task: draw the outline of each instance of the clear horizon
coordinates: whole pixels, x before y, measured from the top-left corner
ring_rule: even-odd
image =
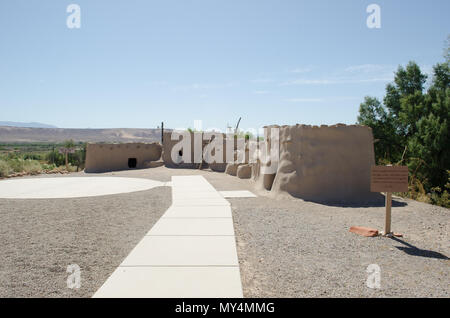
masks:
[[[202,120],[204,129],[213,127],[225,130],[227,125],[234,126],[241,116],[240,128],[244,130],[270,124],[352,124],[356,122],[359,105],[367,95],[383,98],[386,84],[393,80],[393,74],[399,65],[405,65],[412,60],[418,63],[424,72],[430,75],[433,65],[443,61],[444,44],[450,31],[450,21],[446,16],[450,10],[450,1],[315,1],[190,1],[122,1],[112,4],[107,1],[51,1],[42,2],[37,1],[4,1],[0,3],[0,74],[0,121],[38,122],[64,128],[155,128],[163,121],[167,128],[193,127],[195,120]],[[367,28],[367,5],[377,3],[381,9],[381,29]],[[81,9],[81,28],[67,28],[67,5],[77,3]]]

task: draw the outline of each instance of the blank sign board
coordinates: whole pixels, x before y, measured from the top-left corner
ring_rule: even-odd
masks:
[[[408,192],[408,167],[404,166],[372,166],[371,171],[371,192]]]

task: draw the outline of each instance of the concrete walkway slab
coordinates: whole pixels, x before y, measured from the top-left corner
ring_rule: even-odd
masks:
[[[237,266],[238,262],[234,236],[215,236],[211,237],[201,236],[146,236],[133,250],[123,262],[120,266],[162,266],[170,264],[172,266]]]
[[[174,202],[173,201],[173,206],[230,206],[230,204],[227,200],[218,198],[217,199],[207,198],[195,198],[195,202],[194,199],[189,199],[185,198],[187,199],[180,199]]]
[[[249,191],[243,190],[241,191],[219,191],[220,194],[225,198],[252,198],[257,197],[256,195]]]
[[[176,188],[180,188],[184,189],[185,188],[190,189],[203,190],[207,189],[211,190],[215,190],[215,189],[210,183],[206,181],[203,176],[173,176],[172,179],[172,185],[176,185]]]
[[[116,270],[99,290],[95,293],[94,298],[109,298],[113,297],[120,298],[243,298],[240,276],[239,267],[234,267],[118,267]]]
[[[172,195],[173,199],[183,200],[187,200],[195,198],[196,199],[223,199],[223,196],[216,191],[215,192],[211,191],[196,191],[198,192],[190,191],[187,191],[179,193],[173,192],[172,191]]]
[[[232,218],[231,210],[231,206],[212,206],[214,207],[208,206],[171,206],[162,217],[165,218]]]
[[[202,236],[206,235],[233,236],[234,234],[232,219],[228,218],[163,218],[158,221],[148,233],[147,235],[170,235],[168,236],[181,235],[186,236],[193,235]]]

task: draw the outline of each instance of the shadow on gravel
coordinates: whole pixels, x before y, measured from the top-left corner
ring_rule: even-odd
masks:
[[[391,239],[404,245],[406,246],[396,246],[396,248],[408,254],[408,255],[424,257],[429,258],[448,260],[449,258],[441,253],[429,250],[426,250],[420,249],[406,242],[395,237],[391,237]]]
[[[358,208],[381,207],[385,207],[385,199],[384,195],[378,194],[374,196],[374,199],[369,202],[338,202],[328,201],[316,200],[312,200],[302,199],[307,202],[311,202],[320,204],[330,206],[346,208]],[[407,205],[407,202],[397,200],[393,198],[392,201],[392,207],[403,207]]]

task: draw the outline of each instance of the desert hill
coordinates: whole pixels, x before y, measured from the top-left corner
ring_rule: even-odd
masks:
[[[40,128],[57,128],[56,126],[42,123],[36,122],[27,122],[29,123],[23,122],[18,122],[4,121],[0,121],[0,126],[4,126],[21,127]]]
[[[149,142],[160,141],[161,137],[161,133],[160,129],[119,128],[107,129],[77,129],[55,128],[40,128],[20,127],[0,126],[0,143],[23,143],[46,142],[52,143],[55,142],[62,142],[71,138],[76,142]]]

